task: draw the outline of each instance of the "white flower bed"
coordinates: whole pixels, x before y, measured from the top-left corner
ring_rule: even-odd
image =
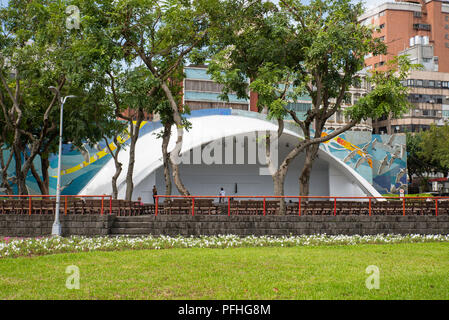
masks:
[[[322,234],[318,235],[286,236],[275,237],[271,236],[252,236],[242,237],[231,235],[188,237],[152,236],[130,237],[126,236],[112,237],[90,237],[74,236],[65,238],[59,237],[24,238],[0,238],[0,258],[61,253],[91,251],[106,251],[132,249],[158,249],[181,248],[220,248],[243,247],[284,247],[303,246],[336,245],[377,244],[411,243],[434,242],[449,242],[449,235],[397,235],[393,234],[383,235],[355,235],[351,236],[343,235],[331,235]]]

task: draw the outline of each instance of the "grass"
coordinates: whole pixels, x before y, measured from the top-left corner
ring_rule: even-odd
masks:
[[[405,243],[403,244],[301,247],[281,248],[277,247],[210,249],[130,250],[124,251],[71,253],[39,256],[0,259],[0,299],[449,299],[449,243]],[[67,277],[66,266],[75,265],[80,268],[80,290],[70,290],[65,287]],[[364,283],[369,275],[364,271],[371,264],[380,268],[380,289],[368,290]]]
[[[405,194],[405,197],[433,197],[436,196],[429,193],[421,193],[419,194]],[[401,195],[397,194],[382,194],[383,197],[398,197]]]

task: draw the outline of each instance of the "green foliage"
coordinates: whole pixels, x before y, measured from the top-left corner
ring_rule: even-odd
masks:
[[[322,124],[333,114],[339,110],[346,98],[346,92],[349,87],[358,83],[364,66],[364,58],[369,52],[375,55],[387,53],[385,43],[373,37],[373,30],[358,23],[358,17],[364,11],[360,2],[355,4],[348,0],[313,0],[306,4],[298,0],[279,1],[279,7],[273,6],[257,1],[248,9],[243,6],[235,8],[236,23],[221,30],[214,44],[214,55],[210,62],[208,71],[216,82],[224,85],[222,99],[226,100],[229,93],[236,93],[238,97],[248,98],[249,89],[257,93],[259,110],[268,109],[269,117],[281,119],[288,115],[287,102],[296,102],[299,96],[309,95],[313,102],[313,108],[307,115],[306,124],[318,119]],[[406,111],[409,105],[406,99],[408,90],[401,83],[412,66],[405,57],[400,57],[390,63],[390,71],[366,74],[366,79],[372,83],[373,90],[360,100],[358,104],[347,110],[347,114],[356,122],[369,118],[375,118],[391,113],[395,118]]]
[[[390,114],[392,118],[399,118],[402,114],[407,112],[412,105],[408,101],[409,88],[402,85],[402,83],[407,77],[410,71],[414,69],[418,69],[421,66],[411,64],[407,56],[398,56],[387,63],[388,67],[387,71],[375,71],[368,75],[367,79],[372,87],[366,96],[361,97],[355,105],[348,108],[345,111],[352,119],[365,120],[369,118],[376,119]]]
[[[428,163],[432,164],[434,171],[439,172],[443,172],[445,175],[449,170],[449,124],[446,123],[444,126],[440,126],[432,125],[429,130],[419,133],[420,139],[419,148],[421,149],[416,152],[419,157],[423,159]]]
[[[83,58],[78,45],[81,38],[78,30],[71,30],[66,27],[66,8],[69,1],[46,0],[40,1],[10,0],[6,6],[0,9],[1,30],[0,43],[0,104],[2,108],[0,121],[7,127],[9,132],[8,144],[15,152],[16,171],[19,187],[19,192],[26,193],[24,182],[33,160],[38,154],[43,159],[48,158],[48,154],[56,151],[60,110],[60,96],[76,95],[78,99],[69,99],[65,105],[64,130],[64,137],[66,141],[96,140],[100,135],[92,120],[98,111],[97,101],[104,95],[104,89],[91,83],[91,73],[94,68],[94,59]],[[54,93],[49,90],[49,86],[58,87],[60,95],[56,98]],[[42,167],[42,175],[46,175],[48,163]]]

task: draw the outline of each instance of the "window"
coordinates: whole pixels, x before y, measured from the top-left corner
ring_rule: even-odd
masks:
[[[429,116],[429,110],[422,110],[422,115],[425,116]]]
[[[407,81],[407,85],[410,86],[414,86],[414,80],[412,79],[408,79]]]
[[[379,37],[380,42],[381,41],[385,41],[385,36],[381,36],[383,37]]]
[[[445,29],[449,29],[449,25],[447,23],[445,26]]]
[[[384,23],[380,25],[379,24],[379,29],[384,29],[385,27],[385,23]]]
[[[445,16],[445,21],[449,21],[449,16]]]
[[[441,81],[436,81],[435,83],[437,88],[441,88]]]
[[[430,31],[431,29],[431,25],[429,24],[423,24],[415,23],[417,24],[413,24],[413,28],[416,30],[421,30]]]
[[[383,66],[385,63],[386,62],[383,61],[379,62],[379,66]]]
[[[442,87],[444,88],[448,88],[449,86],[449,82],[445,81],[444,80],[441,84]]]
[[[445,34],[445,39],[448,39],[449,41],[449,34]]]
[[[446,48],[449,48],[449,43],[446,42],[445,45]]]
[[[423,86],[423,81],[421,80],[416,80],[416,86],[421,87]]]
[[[383,11],[379,13],[379,17],[385,16],[385,11]]]
[[[435,86],[435,82],[433,80],[429,80],[428,85],[430,87],[434,87]]]
[[[430,63],[432,60],[432,58],[424,58],[422,59],[424,63]]]
[[[311,104],[305,103],[288,103],[287,108],[287,109],[292,110],[298,112],[306,112],[311,109]]]
[[[422,17],[422,12],[414,12],[414,17]]]

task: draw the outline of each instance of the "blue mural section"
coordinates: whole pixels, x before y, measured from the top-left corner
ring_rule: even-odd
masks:
[[[401,187],[406,191],[407,184],[406,139],[404,134],[388,135],[375,135],[368,132],[362,132],[348,131],[322,144],[322,148],[352,168],[374,186],[377,191],[382,194],[391,193],[398,193]],[[81,147],[77,148],[70,144],[64,145],[62,151],[63,157],[62,162],[61,187],[63,195],[71,195],[78,194],[83,188],[98,172],[112,158],[105,142],[101,142],[93,146],[86,143]],[[266,120],[266,115],[247,111],[226,109],[203,109],[191,111],[187,118],[217,115],[225,116],[236,115]],[[56,190],[58,155],[53,153],[50,157],[50,194],[55,194]],[[158,121],[146,122],[142,123],[140,131],[141,136],[162,128],[162,124]],[[27,178],[27,186],[30,194],[40,194],[39,187],[30,172]],[[7,169],[8,179],[16,194],[17,189],[14,183],[15,176],[14,167],[14,160]],[[302,135],[298,126],[291,122],[286,122],[285,128],[296,132]],[[119,142],[125,146],[129,143],[129,135],[125,132],[119,137]],[[40,160],[37,156],[34,162],[37,172],[40,172]],[[9,155],[9,150],[2,150],[5,160]],[[109,146],[114,150],[115,146],[112,141],[108,141]],[[6,190],[1,187],[0,194],[4,194]]]
[[[402,188],[407,194],[407,165],[406,138],[405,134],[385,135],[372,134],[368,132],[362,132],[348,131],[332,139],[329,142],[321,144],[323,148],[352,168],[374,186],[377,191],[382,194],[398,194]]]

